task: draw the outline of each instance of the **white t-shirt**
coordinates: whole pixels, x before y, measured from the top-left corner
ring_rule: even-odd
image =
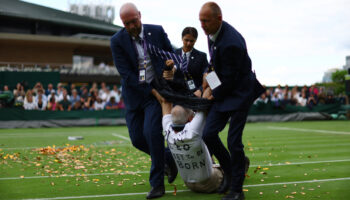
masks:
[[[205,117],[203,112],[198,112],[195,116],[191,122],[187,123],[182,131],[175,133],[171,126],[172,122],[170,114],[163,116],[162,125],[163,125],[164,135],[177,166],[179,171],[180,175],[185,182],[192,183],[200,182],[207,179],[211,176],[213,168],[212,167],[212,161],[208,150],[202,138],[202,133],[204,128],[205,122]]]

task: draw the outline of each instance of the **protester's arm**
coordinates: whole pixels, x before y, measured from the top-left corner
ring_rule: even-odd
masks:
[[[171,113],[172,105],[173,104],[169,102],[164,99],[157,91],[158,90],[152,89],[152,93],[156,98],[161,105],[162,109],[163,116]]]

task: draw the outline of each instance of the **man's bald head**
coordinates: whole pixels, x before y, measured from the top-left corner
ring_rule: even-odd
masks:
[[[217,32],[221,25],[222,21],[222,13],[220,7],[214,2],[206,2],[202,7],[199,14],[199,20],[200,18],[201,25],[204,31],[207,35],[215,34]]]
[[[173,124],[182,125],[186,124],[192,117],[193,116],[193,112],[191,110],[178,105],[177,105],[173,107],[171,111],[172,121]]]
[[[140,34],[141,30],[141,15],[136,6],[132,3],[125,3],[120,9],[120,18],[122,21],[128,33],[132,36],[136,37]]]

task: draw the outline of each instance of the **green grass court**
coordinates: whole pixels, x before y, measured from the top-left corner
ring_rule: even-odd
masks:
[[[148,156],[132,147],[125,126],[116,127],[45,128],[37,129],[0,129],[0,199],[97,199],[101,200],[112,199],[116,200],[125,199],[144,199],[150,188],[148,181],[150,161]],[[350,199],[350,121],[313,121],[309,122],[261,123],[247,123],[244,133],[244,141],[246,153],[252,162],[244,186],[246,199],[324,199],[342,200]],[[223,195],[213,194],[199,194],[191,192],[185,187],[179,175],[175,182],[177,192],[174,196],[174,186],[166,184],[167,195],[159,199],[208,199],[220,199]],[[67,136],[83,136],[84,140],[69,141]],[[220,135],[226,144],[226,129]]]

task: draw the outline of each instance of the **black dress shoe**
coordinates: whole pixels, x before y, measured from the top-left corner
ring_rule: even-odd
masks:
[[[245,158],[245,173],[246,175],[249,169],[250,164],[250,160],[246,155]]]
[[[226,174],[225,176],[225,173],[224,173],[222,182],[217,191],[219,194],[223,194],[226,193],[229,188],[231,181],[231,175]]]
[[[176,179],[178,172],[178,171],[177,167],[175,163],[171,163],[170,165],[166,164],[165,163],[164,174],[167,176],[168,182],[169,183],[175,182],[173,181]]]
[[[154,188],[155,187],[152,187],[149,193],[148,193],[146,198],[149,199],[157,198],[163,196],[165,193],[165,189],[164,184],[163,186],[159,186]]]
[[[238,193],[240,192],[232,192],[232,191],[224,197],[223,196],[222,200],[244,200],[245,198],[244,193],[242,192]]]

